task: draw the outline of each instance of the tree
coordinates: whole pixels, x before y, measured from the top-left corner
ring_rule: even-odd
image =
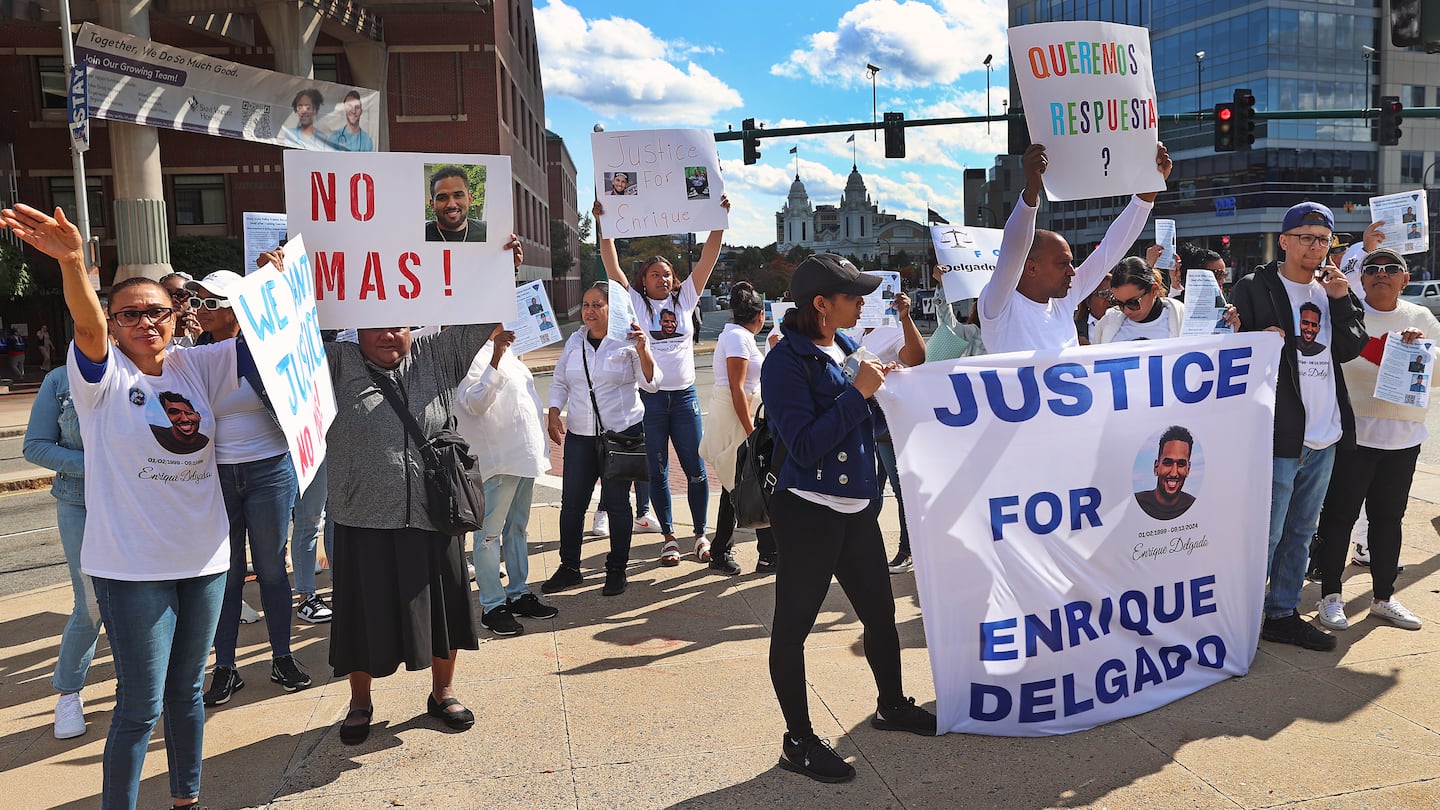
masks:
[[[242,275],[251,268],[243,268],[244,258],[243,246],[240,239],[231,237],[205,236],[177,236],[170,241],[171,265],[173,270],[188,273],[198,280],[218,269],[237,270]]]
[[[594,282],[603,278],[604,274],[598,265],[596,243],[593,237],[594,231],[594,222],[588,212],[581,216],[578,229],[580,249],[578,259],[580,270],[581,290],[588,289]]]
[[[558,279],[566,276],[576,264],[576,259],[570,249],[570,231],[563,219],[550,219],[550,242],[552,257],[552,278]]]
[[[793,264],[797,265],[809,256],[814,255],[815,251],[802,245],[795,245],[787,253],[785,258]]]
[[[0,242],[0,300],[10,300],[17,299],[27,294],[33,286],[33,280],[23,253],[20,249],[7,242]]]

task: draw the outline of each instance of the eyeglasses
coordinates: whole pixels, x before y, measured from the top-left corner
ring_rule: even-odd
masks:
[[[188,303],[192,309],[198,309],[202,308],[213,311],[223,308],[230,308],[232,305],[230,301],[224,298],[208,297],[203,298],[196,296],[189,298]]]
[[[1365,266],[1362,271],[1364,275],[1373,276],[1382,274],[1387,275],[1395,275],[1405,272],[1404,268],[1397,264],[1376,264]]]
[[[183,304],[187,301],[190,296],[189,292],[183,288],[180,288],[172,291],[168,291],[168,294],[172,301]]]
[[[1327,247],[1330,245],[1332,237],[1328,235],[1304,234],[1291,234],[1284,234],[1284,235],[1296,240],[1306,249],[1310,249],[1322,244]]]
[[[119,325],[123,327],[135,327],[140,325],[142,318],[146,318],[153,324],[162,324],[170,322],[175,310],[168,307],[157,307],[143,310],[122,310],[112,313],[111,318]]]

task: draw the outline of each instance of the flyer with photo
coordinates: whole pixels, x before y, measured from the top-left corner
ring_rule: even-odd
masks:
[[[1215,334],[1231,334],[1234,330],[1223,320],[1224,312],[1227,305],[1213,272],[1202,268],[1187,270],[1184,302],[1185,310],[1180,336],[1187,337]]]
[[[1385,345],[1373,394],[1376,399],[1396,404],[1424,408],[1428,407],[1428,392],[1433,375],[1435,358],[1434,351],[1435,341],[1428,339],[1420,339],[1408,344],[1403,342],[1399,333],[1388,333],[1385,338]]]
[[[899,274],[891,271],[866,271],[869,275],[879,276],[882,282],[874,291],[865,297],[861,316],[855,327],[863,329],[893,326],[899,324],[894,305],[894,297],[903,290]]]
[[[244,274],[252,273],[258,269],[257,262],[261,253],[274,250],[286,241],[288,229],[286,213],[242,212],[244,267]]]
[[[528,352],[562,340],[560,328],[542,281],[537,280],[522,284],[516,288],[516,320],[504,324],[506,329],[515,333],[516,337],[510,349],[518,357]]]
[[[1170,219],[1155,219],[1155,228],[1156,244],[1160,245],[1163,249],[1156,263],[1157,269],[1168,270],[1174,269],[1176,261],[1177,235],[1175,221]]]
[[[1428,215],[1426,192],[1422,189],[1369,198],[1371,222],[1385,222],[1382,230],[1385,236],[1383,246],[1395,250],[1403,255],[1426,252],[1428,248]]]
[[[608,329],[608,337],[615,340],[630,341],[629,335],[636,320],[629,290],[623,285],[612,281],[607,285],[609,314]]]

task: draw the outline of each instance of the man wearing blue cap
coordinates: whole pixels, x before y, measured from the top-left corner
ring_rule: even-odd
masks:
[[[1291,207],[1284,217],[1279,241],[1284,258],[1264,265],[1236,283],[1231,299],[1238,311],[1244,331],[1272,331],[1284,336],[1275,406],[1273,475],[1269,535],[1269,584],[1264,606],[1263,639],[1321,651],[1335,649],[1335,638],[1303,620],[1297,610],[1307,568],[1309,543],[1316,530],[1338,444],[1354,445],[1355,421],[1340,364],[1358,357],[1368,340],[1361,305],[1340,269],[1327,263],[1334,225],[1333,213],[1324,205],[1308,202]]]

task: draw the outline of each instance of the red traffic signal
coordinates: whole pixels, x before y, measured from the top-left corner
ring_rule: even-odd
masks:
[[[1230,121],[1233,117],[1233,111],[1230,107],[1222,105],[1217,111],[1216,114],[1219,120],[1224,121]]]
[[[1380,99],[1377,138],[1379,145],[1394,146],[1399,144],[1402,134],[1400,125],[1402,121],[1403,105],[1398,96],[1385,96]]]

